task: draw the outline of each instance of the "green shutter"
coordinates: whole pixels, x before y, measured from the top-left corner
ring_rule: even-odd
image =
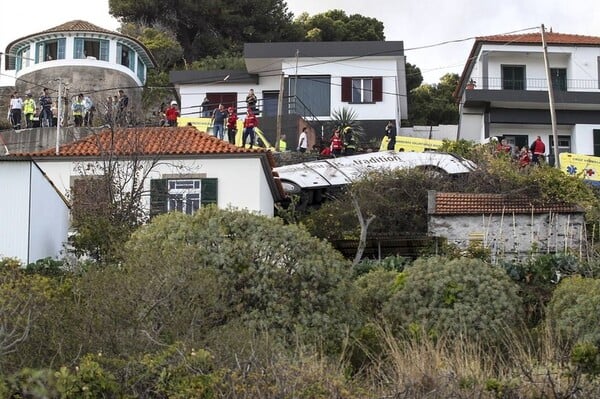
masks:
[[[209,204],[217,204],[218,198],[218,179],[214,178],[205,178],[201,180],[201,207]]]
[[[123,63],[122,62],[122,46],[121,44],[117,44],[117,50],[116,54],[117,58],[116,62],[119,64]]]
[[[150,217],[152,217],[167,212],[168,208],[168,179],[152,179],[150,183]]]

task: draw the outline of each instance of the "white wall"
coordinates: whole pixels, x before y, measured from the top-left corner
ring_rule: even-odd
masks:
[[[505,45],[487,45],[482,46],[480,54],[485,51],[489,52],[488,65],[489,89],[501,89],[501,79],[502,75],[501,68],[503,64],[526,65],[527,90],[547,90],[546,81],[545,65],[543,57],[543,50],[541,46]],[[600,48],[596,47],[556,46],[548,46],[548,55],[550,68],[567,68],[567,80],[598,81],[598,63],[597,59],[600,55]],[[482,63],[480,57],[474,67],[470,77],[477,81],[477,88],[482,88]],[[598,86],[581,82],[580,85],[569,85],[569,91],[599,91]]]
[[[208,178],[218,178],[218,207],[223,209],[231,207],[253,211],[268,216],[274,216],[274,203],[260,159],[256,157],[231,158],[215,157],[207,157],[202,159],[170,160],[165,160],[153,168],[149,175],[150,179],[160,178],[164,175],[201,174]],[[55,184],[62,193],[68,196],[71,184],[71,178],[81,176],[87,162],[78,162],[39,160],[38,164]],[[149,209],[150,183],[148,179],[146,190],[148,196],[144,199],[146,203],[146,209]]]
[[[590,125],[578,124],[573,127],[573,132],[571,138],[571,152],[574,153],[586,155],[593,155],[593,130],[600,129],[600,125]]]
[[[400,108],[401,100],[398,94],[398,61],[388,59],[374,59],[345,60],[299,59],[297,67],[295,59],[285,61],[282,67],[286,77],[292,75],[331,75],[331,110],[341,109],[343,107],[350,107],[358,113],[360,119],[391,120],[400,120]],[[182,112],[183,116],[198,116],[199,108],[207,92],[217,92],[238,93],[238,104],[245,104],[245,98],[250,88],[254,89],[260,104],[263,91],[280,91],[280,74],[276,71],[271,71],[260,77],[258,85],[248,84],[208,84],[180,85],[176,86],[181,98]],[[370,104],[350,104],[341,101],[341,80],[342,76],[363,77],[381,76],[383,97],[381,102]],[[403,63],[405,58],[400,57]],[[328,120],[324,116],[322,120]]]
[[[30,162],[5,162],[0,162],[0,182],[2,182],[0,189],[0,256],[5,257],[14,257],[19,258],[22,262],[26,262],[28,257],[30,219],[29,211],[30,203],[30,172],[31,174]]]
[[[10,162],[0,162],[0,179],[2,186],[0,193],[0,256],[15,257],[25,264],[47,257],[59,258],[63,244],[67,238],[69,215],[67,206],[40,171],[31,161],[12,161]]]
[[[30,222],[31,227],[30,232],[29,262],[34,262],[39,259],[47,257],[58,258],[67,240],[69,227],[69,218],[70,212],[67,205],[38,168],[32,165]]]

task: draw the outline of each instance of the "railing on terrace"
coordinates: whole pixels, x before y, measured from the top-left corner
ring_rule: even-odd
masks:
[[[491,77],[483,78],[477,78],[473,78],[476,84],[475,89],[502,90],[548,90],[547,80],[544,78],[528,78],[523,80],[513,79],[507,79]],[[600,91],[600,82],[596,79],[558,79],[553,81],[553,87],[555,90],[570,91]]]

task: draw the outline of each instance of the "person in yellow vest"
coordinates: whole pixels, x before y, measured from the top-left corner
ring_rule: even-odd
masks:
[[[279,141],[279,150],[280,152],[284,152],[287,150],[286,135],[284,134],[282,134]]]
[[[84,103],[84,98],[83,94],[80,93],[74,100],[72,104],[72,108],[75,127],[81,127],[83,123]]]
[[[36,112],[36,103],[34,99],[32,98],[32,94],[27,92],[26,97],[26,98],[23,104],[23,110],[25,117],[26,123],[26,127],[29,128],[33,128],[33,118]]]

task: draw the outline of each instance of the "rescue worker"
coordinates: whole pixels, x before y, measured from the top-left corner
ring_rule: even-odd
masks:
[[[357,147],[356,145],[356,141],[354,133],[352,127],[348,126],[346,127],[345,127],[343,131],[344,151],[344,155],[353,155],[356,151]]]
[[[80,127],[83,125],[84,103],[84,98],[83,94],[80,93],[74,100],[71,106],[73,114],[74,122],[75,127]]]
[[[26,98],[23,104],[23,111],[25,116],[26,126],[28,128],[33,128],[33,118],[35,114],[37,109],[35,100],[33,99],[32,95],[29,91],[26,95]]]

